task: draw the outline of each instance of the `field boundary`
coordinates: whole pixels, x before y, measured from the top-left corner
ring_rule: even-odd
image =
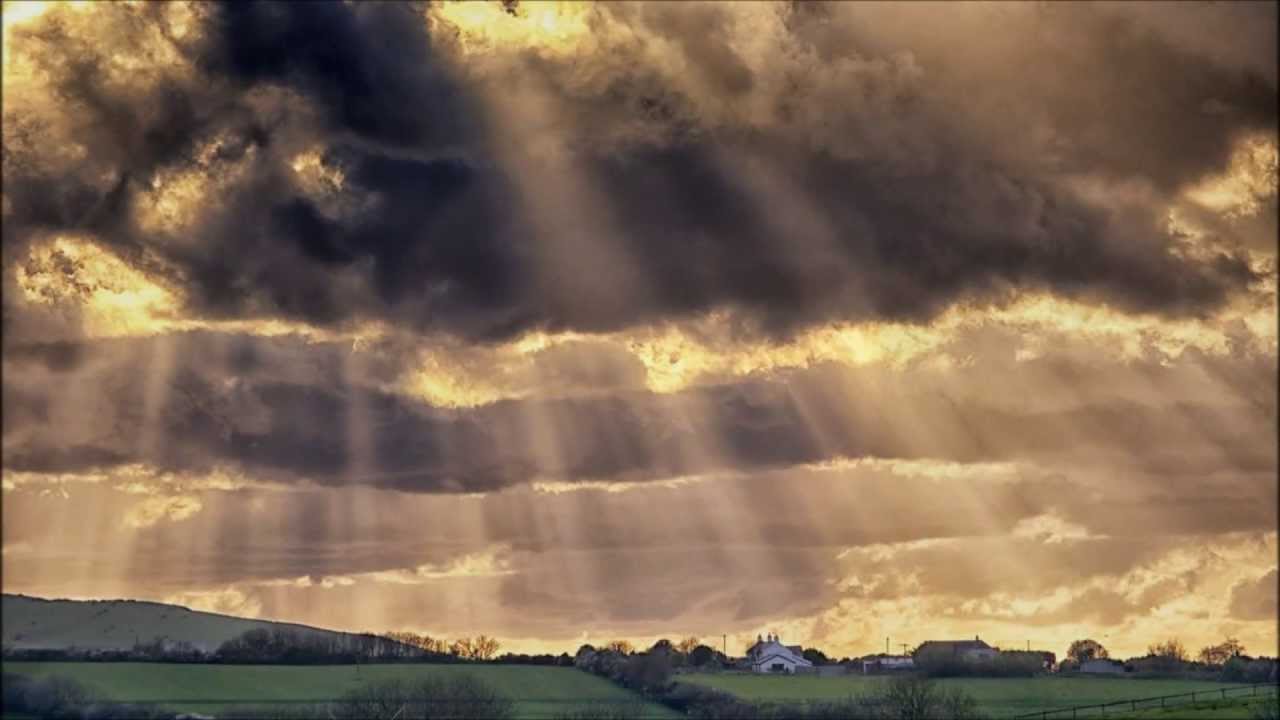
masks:
[[[1225,699],[1262,696],[1280,693],[1280,683],[1259,683],[1208,690],[1199,690],[1175,694],[1066,707],[1031,712],[1013,716],[1013,720],[1049,720],[1053,718],[1105,716],[1109,709],[1136,711],[1140,709],[1175,707],[1216,699]],[[1259,693],[1260,688],[1266,689]]]

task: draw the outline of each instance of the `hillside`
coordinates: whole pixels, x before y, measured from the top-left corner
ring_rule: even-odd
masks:
[[[0,598],[0,625],[3,629],[3,646],[11,648],[40,648],[129,649],[138,641],[147,642],[161,636],[172,642],[184,641],[210,652],[229,639],[253,628],[285,628],[298,632],[342,636],[347,634],[295,624],[249,619],[192,610],[180,606],[155,602],[124,600],[97,601],[51,600],[20,595],[3,594]]]

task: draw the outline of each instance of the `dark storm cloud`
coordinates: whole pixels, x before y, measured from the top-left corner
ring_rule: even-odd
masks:
[[[1225,168],[1232,144],[1242,131],[1259,130],[1274,133],[1277,111],[1274,63],[1276,44],[1274,4],[1154,3],[1044,3],[1020,6],[993,4],[947,9],[944,4],[926,2],[891,5],[827,5],[822,12],[799,13],[794,27],[830,59],[867,51],[879,54],[910,52],[928,71],[949,106],[971,108],[971,113],[957,113],[959,122],[976,121],[995,154],[1039,166],[1039,172],[1101,173],[1117,178],[1144,178],[1167,190]],[[937,32],[941,19],[948,32]]]
[[[648,290],[618,299],[573,257],[553,257],[555,284],[533,282],[548,229],[528,218],[521,188],[491,148],[492,113],[521,111],[481,108],[479,83],[500,82],[445,63],[444,38],[432,38],[416,5],[265,4],[200,6],[201,38],[167,41],[199,71],[191,77],[157,68],[156,76],[128,85],[98,69],[162,22],[160,10],[103,6],[112,34],[95,46],[58,18],[19,33],[18,45],[51,75],[69,120],[6,107],[6,127],[67,122],[89,150],[83,158],[50,160],[6,129],[7,257],[44,232],[90,229],[131,262],[186,289],[192,313],[214,317],[284,316],[324,325],[362,317],[482,339],[508,337],[530,328],[606,330],[725,308],[737,310],[756,328],[780,333],[829,319],[926,319],[958,301],[998,302],[1015,289],[1035,289],[1139,311],[1184,314],[1212,309],[1256,279],[1241,256],[1224,251],[1204,261],[1171,255],[1162,216],[1152,209],[1120,214],[1080,201],[1039,166],[1005,159],[946,107],[965,83],[936,70],[947,54],[920,49],[922,73],[876,56],[873,41],[853,43],[866,63],[772,97],[786,122],[742,127],[702,116],[705,103],[640,61],[607,84],[606,100],[573,84],[567,65],[548,59],[515,62],[505,82],[537,83],[565,116],[561,137],[618,220],[618,235],[596,240],[624,248]],[[1047,74],[1018,76],[1043,99],[1081,170],[1145,175],[1174,186],[1218,167],[1232,140],[1245,128],[1274,128],[1274,89],[1267,81],[1086,13],[1065,13],[1063,46],[1042,56],[1023,48]],[[597,12],[671,36],[706,88],[732,109],[747,95],[770,92],[728,42],[732,24],[725,8],[602,8]],[[238,163],[247,168],[231,188],[204,203],[188,239],[139,228],[130,214],[158,172],[176,167],[227,174]],[[779,199],[748,190],[718,156],[754,158],[762,172],[794,190],[826,227],[825,232],[778,227]],[[341,193],[360,208],[339,214],[297,188],[287,164],[293,154],[317,144],[347,182]],[[800,55],[824,43],[797,20],[786,52]],[[637,119],[660,141],[618,142],[610,134]],[[196,162],[195,147],[221,137],[222,151]],[[1055,52],[1086,64],[1068,74]],[[1015,139],[1031,130],[1003,127]]]
[[[68,373],[59,354],[38,349],[15,351],[6,363],[4,409],[29,419],[5,428],[6,462],[14,471],[69,471],[136,461],[182,471],[229,463],[266,477],[336,485],[352,483],[427,492],[482,492],[536,480],[651,480],[698,473],[779,468],[840,458],[876,457],[974,462],[1026,459],[1140,475],[1158,473],[1175,483],[1216,473],[1252,478],[1275,472],[1274,405],[1200,393],[1267,370],[1265,362],[1235,379],[1215,380],[1153,360],[1139,376],[1149,394],[1137,397],[1103,393],[1065,407],[1048,395],[1038,405],[1007,393],[1045,371],[1089,387],[1106,366],[1009,367],[1000,372],[1007,394],[958,393],[963,377],[828,366],[663,395],[628,388],[602,394],[508,400],[472,409],[446,410],[382,389],[396,378],[395,356],[353,352],[347,345],[198,333],[139,340],[102,341],[88,345],[80,369]],[[1188,487],[1158,506],[1185,504]],[[983,365],[964,375],[993,372]],[[1180,385],[1187,396],[1167,395]]]
[[[331,127],[371,140],[401,146],[439,147],[462,141],[474,132],[474,119],[461,111],[466,104],[461,92],[446,76],[426,34],[421,3],[393,3],[364,9],[340,2],[301,8],[291,3],[265,2],[221,5],[211,9],[210,31],[200,61],[213,77],[228,77],[246,89],[262,83],[281,83],[316,101]]]

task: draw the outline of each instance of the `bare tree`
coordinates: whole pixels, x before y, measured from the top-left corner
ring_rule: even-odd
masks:
[[[1172,638],[1162,643],[1153,644],[1149,646],[1148,651],[1149,655],[1184,662],[1188,659],[1188,655],[1184,645],[1176,638]]]
[[[464,637],[453,642],[450,647],[450,653],[460,658],[469,659],[473,657],[475,651],[473,643],[470,638]]]
[[[497,640],[482,634],[476,637],[472,642],[472,659],[483,660],[491,660],[496,656],[500,646]]]
[[[625,640],[615,640],[608,643],[605,647],[606,650],[610,650],[621,654],[628,655],[634,652],[634,646],[629,642]]]
[[[1232,658],[1244,655],[1246,648],[1235,638],[1228,638],[1223,642],[1217,645],[1207,646],[1201,649],[1198,659],[1207,665],[1219,666],[1224,664]]]

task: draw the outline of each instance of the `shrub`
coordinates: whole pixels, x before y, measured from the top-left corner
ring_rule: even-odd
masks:
[[[1250,714],[1251,720],[1280,720],[1280,696],[1273,696],[1262,701],[1262,702],[1254,704],[1250,710]]]
[[[73,679],[55,675],[40,679],[28,681],[23,689],[21,701],[14,706],[45,718],[78,718],[82,710],[99,700],[95,692]]]
[[[889,682],[881,692],[878,710],[879,715],[874,717],[891,718],[895,720],[977,720],[979,716],[976,700],[960,689],[942,690],[930,679],[914,676],[901,676]]]
[[[367,685],[344,696],[339,708],[340,716],[347,718],[366,718],[370,720],[389,720],[393,718],[405,720],[456,720],[483,719],[502,720],[513,716],[514,706],[511,700],[481,680],[469,675],[461,675],[445,680],[427,676],[411,684],[396,678]]]
[[[669,683],[672,670],[671,658],[667,652],[654,651],[628,657],[622,668],[622,684],[627,687],[648,694],[661,693]]]
[[[1243,681],[1249,683],[1254,684],[1270,682],[1274,681],[1276,677],[1276,670],[1277,660],[1262,658],[1248,661],[1243,670]]]
[[[9,708],[17,708],[25,702],[25,691],[29,681],[27,677],[11,673],[4,673],[0,678],[0,707]]]
[[[74,719],[79,720],[111,720],[127,718],[151,719],[160,720],[174,717],[174,713],[155,706],[122,704],[105,700],[90,688],[71,678],[55,675],[37,679],[6,673],[3,678],[3,708],[9,711],[32,714],[50,720]]]

